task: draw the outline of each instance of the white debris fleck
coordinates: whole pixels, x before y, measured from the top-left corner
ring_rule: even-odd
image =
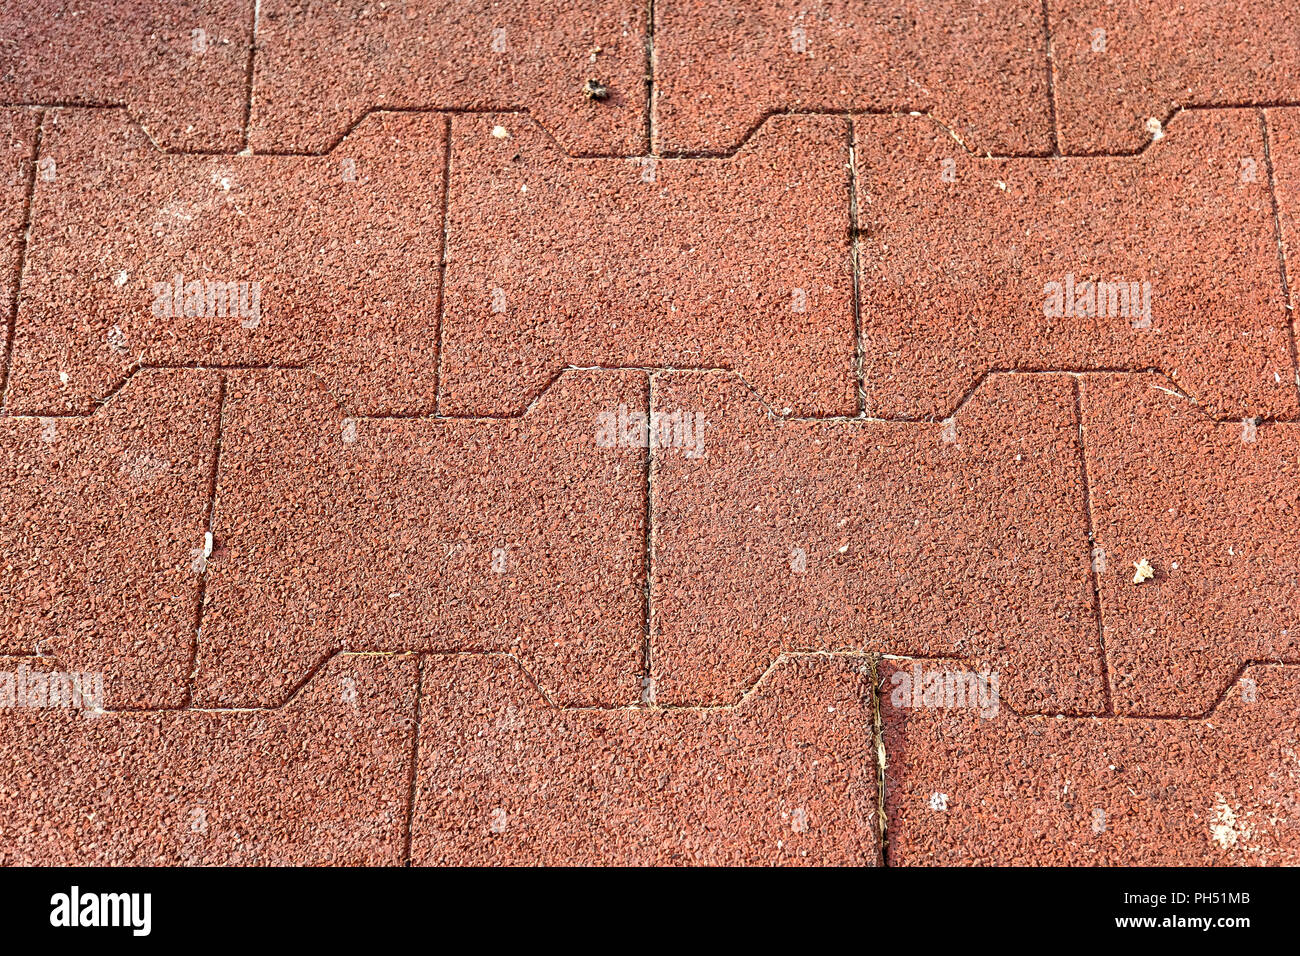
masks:
[[[1222,849],[1227,850],[1237,845],[1238,841],[1249,839],[1253,834],[1253,830],[1240,815],[1239,809],[1229,805],[1222,794],[1216,792],[1216,804],[1213,810],[1213,818],[1209,826],[1211,836]]]
[[[1162,139],[1164,135],[1163,126],[1159,119],[1153,117],[1147,119],[1145,125],[1146,130],[1154,141]]]
[[[1133,584],[1138,585],[1154,577],[1154,570],[1146,557],[1138,561],[1133,563],[1135,570],[1135,574],[1133,578]]]
[[[946,793],[936,792],[931,795],[929,802],[929,808],[936,811],[945,812],[948,808],[948,796]]]
[[[509,131],[504,126],[497,125],[492,128],[491,135],[495,138],[504,140],[510,137]]]

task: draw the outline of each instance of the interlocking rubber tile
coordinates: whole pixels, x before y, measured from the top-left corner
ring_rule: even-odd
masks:
[[[848,126],[836,117],[775,117],[733,158],[722,160],[585,160],[568,158],[539,126],[520,115],[466,115],[453,118],[441,408],[447,414],[503,413],[521,409],[565,366],[662,366],[735,368],[776,408],[813,416],[856,412],[849,219]]]
[[[736,2],[729,0],[172,0],[11,2],[0,14],[0,864],[1300,863],[1300,383],[1293,318],[1300,287],[1300,14],[1293,3],[1063,0]],[[73,681],[93,694],[87,709],[48,699]]]
[[[1147,121],[1167,122],[1171,112],[1180,107],[1263,105],[1300,102],[1300,10],[1286,0],[1238,0],[1232,3],[1198,0],[1170,4],[1159,0],[1054,0],[1050,3],[1055,99],[1061,150],[1067,153],[1113,153],[1138,151],[1153,139]]]
[[[325,373],[335,391],[367,412],[431,410],[436,387],[438,286],[441,249],[445,119],[431,114],[373,114],[334,152],[324,157],[166,155],[158,152],[121,111],[50,111],[45,121],[41,163],[53,161],[53,181],[38,177],[8,400],[10,408],[29,413],[84,409],[107,393],[136,365],[249,364],[304,365]]]
[[[869,668],[862,660],[827,657],[797,657],[785,660],[735,709],[679,709],[559,710],[543,699],[517,663],[506,657],[456,655],[424,658],[416,806],[413,827],[413,864],[875,864],[879,853]]]
[[[7,357],[9,322],[13,314],[18,283],[18,273],[24,240],[28,192],[34,170],[32,166],[38,117],[36,111],[0,109],[0,154],[3,158],[0,168],[0,356]],[[5,375],[0,369],[0,380]]]
[[[896,0],[866,6],[843,0],[829,0],[811,8],[794,0],[739,4],[723,0],[660,0],[656,4],[655,51],[656,141],[664,152],[727,152],[741,143],[766,114],[783,111],[835,111],[929,112],[979,152],[1046,154],[1053,148],[1042,5],[1034,0],[994,0],[976,5],[946,0],[921,8]]]
[[[1069,376],[992,376],[949,423],[775,422],[733,376],[680,374],[657,376],[652,389],[660,422],[689,422],[701,442],[660,441],[652,468],[652,668],[658,700],[674,703],[728,702],[750,687],[780,651],[823,650],[952,655],[985,662],[998,672],[1003,694],[1023,709],[1101,711],[1103,693],[1073,388]]]
[[[1084,376],[1082,387],[1082,409],[1096,544],[1105,641],[1116,711],[1160,715],[1196,715],[1212,706],[1243,664],[1252,660],[1300,662],[1300,423],[1214,423],[1199,407],[1168,389],[1168,383],[1156,376]],[[1146,559],[1155,576],[1135,586],[1135,565]]]
[[[1293,323],[1296,310],[1300,310],[1300,109],[1266,110],[1275,185],[1290,292]]]
[[[333,658],[293,700],[280,710],[227,712],[189,710],[88,715],[83,709],[0,709],[0,814],[0,863],[31,865],[328,865],[400,864],[404,854],[418,670],[414,656],[341,655]],[[17,669],[22,662],[9,659],[0,666],[14,675],[14,685],[34,683]]]
[[[969,156],[933,123],[921,117],[863,117],[856,120],[864,374],[868,412],[884,417],[943,416],[986,371],[999,369],[1162,370],[1220,417],[1297,414],[1295,371],[1278,265],[1277,243],[1260,117],[1256,110],[1194,111],[1179,116],[1165,137],[1138,157],[988,160]]]
[[[254,0],[118,0],[90,3],[73,0],[45,0],[39,3],[8,2],[0,13],[0,104],[123,106],[164,149],[236,152],[242,148],[248,97],[248,73]]]
[[[153,369],[139,374],[91,417],[30,418],[0,417],[0,653],[51,657],[62,669],[104,671],[109,707],[182,706],[194,647],[217,432],[218,375]]]
[[[215,539],[194,697],[207,705],[269,705],[279,702],[334,649],[509,651],[518,653],[546,691],[563,704],[605,705],[635,701],[642,671],[645,612],[645,448],[601,441],[600,416],[646,408],[648,386],[642,373],[565,374],[521,420],[352,420],[316,379],[297,372],[232,374],[223,437]]]
[[[890,864],[1125,865],[1297,864],[1300,860],[1300,716],[1294,703],[1300,695],[1300,672],[1291,667],[1252,667],[1211,716],[1190,721],[1146,718],[1020,717],[1004,706],[991,718],[967,708],[915,706],[913,665],[899,663],[882,673],[881,710],[887,765],[884,782]],[[921,673],[929,685],[928,668],[943,668],[946,661],[925,661]]]
[[[466,0],[405,0],[385,5],[363,0],[322,3],[311,0],[264,0],[260,7],[253,103],[252,144],[257,151],[319,151],[327,148],[369,109],[525,109],[572,154],[641,154],[647,150],[647,4],[628,0],[600,3],[589,0],[570,0],[483,4]],[[593,79],[608,90],[604,99],[589,98],[583,89]]]

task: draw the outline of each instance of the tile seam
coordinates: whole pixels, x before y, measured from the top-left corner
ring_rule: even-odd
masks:
[[[879,660],[904,661],[963,661],[968,659],[949,656],[879,654],[875,652],[806,650],[780,653],[749,688],[732,703],[697,705],[692,704],[643,706],[626,704],[568,706],[555,704],[520,658],[512,651],[420,650],[402,649],[375,651],[336,649],[324,657],[312,670],[308,678],[298,683],[280,703],[266,706],[121,707],[105,709],[101,713],[111,715],[143,715],[187,712],[216,714],[229,713],[267,713],[291,707],[301,691],[337,656],[423,657],[501,657],[511,659],[549,708],[564,712],[707,712],[735,710],[748,702],[771,675],[787,661],[814,657],[865,661],[874,656]],[[1022,713],[1003,701],[999,706],[1021,720],[1149,721],[1179,723],[1211,719],[1225,702],[1242,674],[1251,667],[1300,668],[1300,657],[1294,660],[1252,659],[1244,661],[1210,707],[1195,714],[1114,713],[1107,715],[1073,712]],[[49,660],[35,655],[0,654],[4,658],[20,660]]]
[[[877,829],[879,841],[878,860],[880,867],[890,866],[888,850],[889,842],[887,804],[887,779],[888,755],[884,739],[881,700],[881,686],[883,679],[879,667],[881,655],[868,655],[867,664],[871,698],[872,726],[871,731],[875,754],[877,792],[876,797]]]
[[[257,45],[257,33],[259,24],[261,0],[254,0],[249,19],[249,45],[246,68],[245,105],[242,123],[241,154],[250,152],[251,122],[253,104],[255,75],[255,57]]]
[[[219,378],[218,405],[206,520],[206,534],[212,537],[214,554],[216,547],[216,512],[219,489],[220,468],[227,394],[227,376],[224,372]],[[192,641],[182,709],[188,709],[192,706],[198,669],[202,626],[206,611],[208,580],[212,555],[205,556],[204,566],[199,581]]]
[[[446,346],[445,295],[451,218],[450,213],[450,186],[452,143],[452,117],[447,115],[444,124],[444,151],[442,177],[442,227],[440,240],[439,277],[435,312],[437,324],[436,335],[438,342],[438,353],[435,368],[434,399],[434,418],[440,415],[443,380],[443,358]]]
[[[1284,311],[1286,313],[1293,373],[1292,382],[1296,390],[1297,402],[1300,403],[1300,361],[1297,352],[1295,305],[1289,285],[1288,267],[1274,165],[1272,161],[1271,132],[1266,111],[1261,109],[1259,115],[1263,141],[1264,157],[1269,183]]]
[[[1103,698],[1102,715],[1114,715],[1109,659],[1105,639],[1105,624],[1100,592],[1100,578],[1094,557],[1097,544],[1091,484],[1087,462],[1087,444],[1083,413],[1082,385],[1078,376],[1071,376],[1073,399],[1073,411],[1076,427],[1087,546],[1085,559],[1091,584],[1093,611],[1100,658]]]
[[[412,867],[413,827],[416,804],[418,796],[419,766],[419,744],[421,733],[421,713],[423,692],[425,655],[419,653],[417,657],[416,682],[416,696],[411,741],[408,799],[405,827],[403,857],[403,866]]]
[[[1051,157],[1060,157],[1057,102],[1055,87],[1055,68],[1049,5],[1049,0],[1042,0],[1042,9],[1045,59],[1050,126]]]
[[[445,414],[437,411],[397,412],[383,411],[349,416],[369,420],[419,420],[452,422],[475,421],[513,421],[526,417],[563,376],[578,372],[618,372],[718,374],[735,377],[765,410],[771,420],[779,424],[822,423],[862,424],[935,424],[958,415],[990,378],[996,376],[1083,375],[1158,376],[1174,387],[1173,392],[1200,410],[1206,421],[1218,424],[1240,424],[1240,417],[1216,417],[1168,373],[1157,367],[1075,367],[1069,366],[1022,368],[1002,367],[985,370],[949,411],[932,414],[884,418],[867,415],[837,415],[819,416],[779,415],[740,371],[727,367],[662,365],[585,366],[571,365],[558,370],[521,411],[506,413]],[[40,411],[13,413],[0,409],[0,417],[25,418],[88,418],[119,395],[136,374],[154,370],[210,371],[214,370],[303,372],[323,382],[342,410],[351,411],[351,406],[329,389],[325,373],[304,364],[214,363],[192,362],[137,363],[101,398],[92,400],[89,411]],[[1252,419],[1259,425],[1300,424],[1300,415],[1293,417],[1259,415]]]
[[[507,114],[526,115],[552,140],[560,156],[576,160],[614,160],[647,157],[634,154],[610,152],[570,152],[561,145],[549,128],[526,107],[515,105],[480,107],[417,106],[409,107],[387,105],[370,107],[325,148],[310,150],[272,149],[184,149],[162,146],[143,126],[129,104],[108,102],[44,101],[0,101],[0,108],[123,110],[131,122],[143,132],[157,151],[165,155],[193,156],[322,157],[330,155],[372,115],[386,113],[436,114],[445,116]],[[940,117],[930,112],[905,109],[877,109],[833,108],[803,109],[791,107],[770,110],[763,115],[737,146],[729,150],[683,150],[651,153],[658,160],[724,160],[733,158],[744,149],[767,121],[777,117],[909,117],[927,120],[946,132],[973,158],[985,160],[1039,160],[1128,158],[1140,156],[1156,142],[1149,140],[1136,149],[1107,151],[995,153],[973,149]],[[1278,100],[1175,105],[1166,113],[1162,125],[1168,130],[1173,120],[1183,113],[1201,111],[1256,110],[1300,107],[1300,101]]]
[[[7,326],[4,361],[0,371],[0,414],[5,411],[7,400],[7,394],[11,376],[18,316],[21,299],[22,285],[34,222],[34,199],[38,165],[43,138],[45,111],[41,110],[37,115],[32,144],[29,154],[29,167],[25,193],[24,219],[13,277],[13,300],[6,320]]]
[[[653,650],[655,621],[654,596],[654,567],[655,561],[654,518],[654,479],[656,467],[655,443],[649,439],[653,437],[653,427],[649,430],[646,452],[645,485],[645,512],[646,534],[644,557],[645,593],[645,627],[642,651],[641,699],[642,703],[653,703]],[[655,398],[654,394],[655,372],[647,375],[646,395],[648,418],[652,423],[655,409]]]
[[[858,222],[856,137],[856,124],[851,116],[848,121],[848,155],[849,159],[848,178],[849,201],[850,254],[852,277],[852,304],[854,324],[854,372],[857,395],[858,417],[865,417],[867,413],[864,373],[865,363],[865,348],[861,310],[861,275],[860,230]]]

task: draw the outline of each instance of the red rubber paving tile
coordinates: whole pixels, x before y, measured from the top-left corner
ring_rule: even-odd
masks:
[[[1300,108],[1280,110],[1268,110],[1266,114],[1269,133],[1274,178],[1293,316],[1300,307]],[[1296,379],[1300,384],[1300,371]]]
[[[450,414],[503,413],[521,409],[565,366],[662,366],[735,368],[776,408],[811,416],[856,412],[849,216],[848,125],[836,117],[782,117],[771,119],[737,156],[724,160],[580,160],[567,158],[545,131],[520,115],[484,115],[453,118],[441,411]]]
[[[1257,110],[1196,111],[1179,116],[1164,139],[1138,157],[989,160],[968,156],[944,131],[922,117],[862,117],[856,122],[864,372],[868,411],[882,417],[943,416],[986,371],[1000,369],[1142,370],[1156,367],[1223,418],[1297,414],[1294,361],[1278,266],[1277,243],[1261,122]],[[1150,283],[1150,315],[1119,298],[1089,312],[1083,282]],[[1074,316],[1053,307],[1050,282],[1075,292]]]
[[[90,4],[78,0],[45,0],[39,3],[7,2],[0,16],[0,104],[124,106],[162,148],[235,152],[242,148],[248,97],[248,69],[254,0],[117,0]]]
[[[0,863],[878,863],[1047,863],[1300,863],[1300,395],[1292,311],[1300,276],[1300,13],[1276,0],[1240,4],[1011,0],[930,5],[667,0],[375,3],[365,0],[117,0],[87,9],[60,0],[0,14]],[[106,713],[7,705],[7,689],[50,667],[103,676]],[[1151,284],[1151,314],[1051,312],[1050,290],[1096,282]],[[999,697],[948,709],[892,693],[911,667],[978,675]],[[177,281],[205,299],[197,315],[166,293]],[[877,755],[885,772],[887,821],[878,818]]]
[[[211,705],[275,705],[334,649],[510,651],[519,654],[541,685],[562,704],[609,705],[634,701],[639,690],[644,640],[645,449],[599,443],[598,420],[602,412],[646,408],[646,380],[641,373],[568,373],[521,420],[352,420],[317,380],[299,373],[232,374],[223,437],[213,560],[198,659],[195,700]]]
[[[52,111],[45,124],[42,159],[55,161],[54,181],[38,181],[8,401],[10,408],[25,412],[80,410],[109,392],[134,365],[251,364],[306,365],[325,373],[336,391],[366,412],[432,410],[437,374],[437,305],[441,246],[445,119],[431,114],[374,114],[328,157],[172,156],[158,153],[120,111]],[[177,275],[186,295],[176,304]]]
[[[1096,545],[1104,555],[1105,570],[1098,576],[1115,711],[1159,715],[1196,715],[1210,708],[1246,661],[1300,661],[1300,423],[1211,422],[1202,409],[1166,389],[1169,383],[1155,376],[1084,376],[1082,406]],[[1146,559],[1156,576],[1136,586],[1134,563]]]
[[[24,241],[28,192],[34,171],[32,167],[38,118],[36,111],[0,109],[0,154],[3,158],[0,168],[0,356],[8,356],[9,321],[13,314],[18,275]]]
[[[194,645],[216,439],[219,384],[217,375],[157,370],[140,373],[91,417],[31,418],[0,416],[0,653],[49,657],[65,670],[104,671],[109,707],[182,706]]]
[[[655,6],[656,146],[667,152],[727,152],[739,145],[766,114],[788,110],[816,112],[854,110],[931,113],[979,152],[1047,154],[1053,146],[1042,6],[1037,0],[994,0],[976,5],[944,0],[919,11],[915,5],[894,0],[865,7],[845,0],[829,0],[811,9],[795,0],[769,0],[760,4],[738,4],[724,0],[658,0]]]
[[[1067,153],[1119,153],[1139,150],[1152,140],[1146,125],[1149,118],[1164,122],[1176,108],[1300,102],[1300,11],[1288,0],[1241,0],[1228,4],[1207,0],[1186,0],[1175,5],[1158,0],[1054,0],[1050,3],[1055,99],[1061,150]]]
[[[322,151],[369,109],[522,109],[529,112],[573,154],[642,154],[647,147],[646,4],[635,0],[599,3],[588,0],[531,0],[509,4],[412,0],[385,5],[359,0],[325,4],[309,0],[264,0],[260,7],[251,140],[257,151]],[[602,83],[609,92],[604,100],[591,99],[582,91],[589,79]]]
[[[1133,865],[1290,864],[1300,863],[1300,761],[1300,718],[1294,703],[1300,695],[1300,671],[1286,667],[1252,667],[1210,717],[1188,721],[1135,718],[1022,718],[1003,706],[992,719],[965,709],[910,706],[909,685],[887,667],[882,675],[881,710],[887,765],[885,782],[890,864]],[[945,662],[926,661],[922,667],[943,667]]]
[[[180,711],[87,715],[85,711],[14,709],[0,712],[0,813],[6,821],[0,863],[28,865],[328,865],[400,864],[404,855],[418,671],[414,656],[339,656],[335,658],[282,710],[236,712]],[[15,660],[0,663],[17,677]]]
[[[869,669],[862,660],[799,656],[783,662],[735,709],[626,709],[607,711],[561,711],[547,703],[515,662],[506,657],[458,656],[425,658],[412,860],[416,864],[875,864],[879,854]]]
[[[775,422],[733,376],[683,374],[657,376],[653,388],[655,411],[665,422],[702,414],[702,443],[656,448],[652,480],[653,564],[652,669],[659,701],[675,703],[730,701],[749,687],[782,650],[874,651],[969,657],[998,669],[1003,693],[1020,708],[1100,712],[1103,694],[1072,381],[1066,376],[995,376],[987,380],[950,423]]]

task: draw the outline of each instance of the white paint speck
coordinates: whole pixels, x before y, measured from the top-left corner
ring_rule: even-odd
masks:
[[[1254,831],[1241,817],[1240,808],[1229,805],[1222,794],[1216,792],[1216,804],[1213,810],[1213,817],[1209,826],[1212,838],[1222,849],[1227,850],[1237,845],[1240,840],[1249,839]]]

